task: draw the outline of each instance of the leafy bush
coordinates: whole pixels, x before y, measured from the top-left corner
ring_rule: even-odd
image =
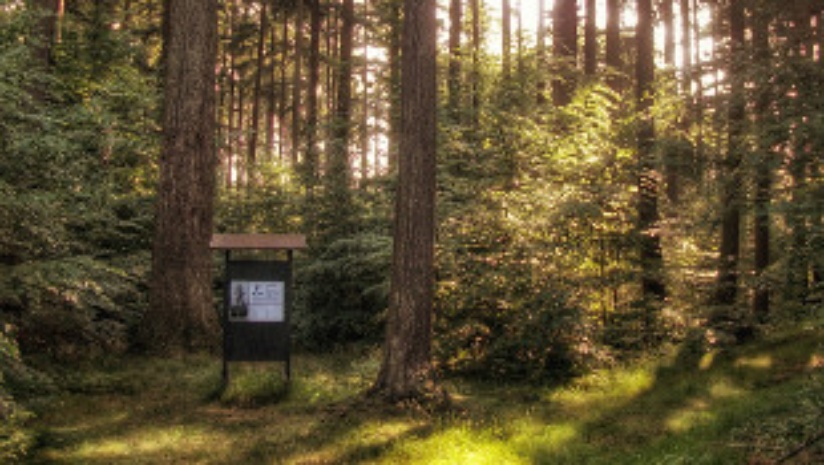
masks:
[[[117,35],[104,25],[76,22],[67,14],[64,40],[54,50],[54,62],[47,66],[36,55],[32,41],[19,40],[32,32],[34,18],[28,8],[0,10],[0,149],[0,321],[14,328],[22,354],[38,352],[65,358],[127,348],[130,328],[142,311],[152,218],[150,185],[155,177],[151,160],[157,148],[157,90],[152,76],[137,71],[125,51],[132,47],[130,38]],[[90,28],[99,28],[103,35],[88,33]],[[103,49],[112,51],[101,61]]]
[[[374,338],[380,335],[388,300],[389,272],[391,257],[391,239],[382,235],[364,234],[335,241],[308,263],[299,265],[296,278],[298,291],[293,322],[298,341],[307,347],[316,349],[325,348],[335,344]]]
[[[19,352],[13,339],[6,332],[8,327],[0,326],[0,462],[6,463],[18,460],[25,456],[28,450],[33,444],[33,435],[25,427],[25,421],[32,415],[17,402],[8,391],[6,385],[7,376],[15,372],[25,371],[19,357]]]

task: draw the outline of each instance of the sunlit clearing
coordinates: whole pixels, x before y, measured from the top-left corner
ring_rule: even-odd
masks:
[[[601,404],[628,401],[649,389],[654,383],[653,373],[647,368],[634,368],[634,369],[603,371],[584,377],[568,388],[558,391],[552,395],[552,400],[560,403],[565,407],[580,409],[586,409]]]
[[[445,465],[462,464],[471,464],[475,465],[524,464],[530,463],[527,458],[521,457],[512,450],[506,441],[497,437],[494,433],[486,429],[478,430],[468,427],[462,426],[449,429],[419,441],[406,441],[401,448],[394,450],[386,463],[441,464]]]
[[[767,369],[773,366],[773,358],[769,355],[759,355],[761,356],[747,357],[742,357],[736,360],[735,366],[741,368]]]
[[[113,438],[105,438],[95,442],[87,442],[80,446],[72,455],[72,459],[79,460],[98,461],[128,458],[148,460],[152,456],[158,457],[165,453],[176,454],[180,451],[187,451],[189,456],[210,456],[223,455],[228,444],[220,435],[199,428],[185,427],[179,427],[143,429],[124,436]]]
[[[710,404],[707,400],[699,398],[691,400],[688,405],[681,409],[676,410],[666,421],[667,430],[678,433],[687,431],[692,428],[698,426],[708,423],[714,419],[714,414],[709,410]]]
[[[683,408],[675,410],[669,417],[666,422],[668,430],[675,432],[683,432],[702,425],[709,423],[715,419],[715,415],[711,408],[715,407],[719,407],[721,402],[743,395],[746,391],[736,386],[728,380],[724,379],[714,383],[709,389],[709,395],[699,397],[689,400]]]
[[[727,399],[743,395],[746,391],[737,386],[728,380],[723,379],[716,382],[710,387],[710,394],[713,399]]]
[[[570,422],[546,425],[539,422],[533,422],[528,424],[522,423],[516,427],[517,431],[510,442],[520,451],[525,455],[530,457],[538,455],[540,453],[556,453],[562,451],[571,444],[580,439],[580,429],[578,425]]]
[[[710,351],[703,355],[699,363],[699,370],[705,371],[711,368],[713,364],[716,354],[717,356],[717,351]]]

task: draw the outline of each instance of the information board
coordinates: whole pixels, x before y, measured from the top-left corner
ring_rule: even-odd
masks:
[[[235,280],[230,282],[231,296],[231,303],[229,307],[229,320],[235,322],[283,322],[285,317],[284,311],[285,301],[285,283],[281,281],[257,281]]]

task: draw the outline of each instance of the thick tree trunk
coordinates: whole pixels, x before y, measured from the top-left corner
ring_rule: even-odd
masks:
[[[663,278],[663,267],[658,206],[658,193],[659,175],[655,161],[654,147],[655,133],[652,111],[653,100],[654,64],[654,50],[651,0],[637,0],[638,21],[636,28],[637,51],[636,70],[636,98],[639,117],[639,127],[637,136],[639,169],[638,229],[640,234],[640,252],[642,291],[644,301],[648,306],[647,331],[651,330],[654,320],[653,307],[662,304],[666,294]]]
[[[621,54],[621,38],[620,29],[621,15],[620,0],[606,0],[606,13],[607,17],[606,32],[605,60],[608,76],[607,81],[612,89],[617,92],[621,91],[623,86],[623,80],[620,75],[622,71],[623,66]]]
[[[437,99],[436,66],[436,2],[432,0],[405,0],[402,60],[402,125],[398,191],[396,202],[393,261],[389,311],[383,363],[374,390],[391,401],[427,396],[435,391],[431,360],[431,326],[434,286],[435,179],[436,167],[436,105]]]
[[[553,12],[553,39],[554,55],[556,62],[561,65],[559,74],[553,82],[553,103],[557,106],[564,106],[570,102],[575,89],[574,73],[569,72],[577,66],[577,0],[556,0]]]
[[[168,352],[216,345],[218,325],[212,302],[211,257],[209,246],[212,230],[216,159],[215,146],[215,64],[217,48],[217,25],[216,2],[199,0],[166,0],[164,16],[164,92],[163,137],[150,288],[150,305],[143,319],[140,334],[142,342],[150,350]]]
[[[585,40],[584,57],[584,66],[585,74],[589,76],[595,75],[597,68],[597,54],[598,50],[597,37],[596,10],[596,0],[586,0]]]

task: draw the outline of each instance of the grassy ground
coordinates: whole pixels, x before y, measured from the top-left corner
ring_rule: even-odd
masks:
[[[482,381],[446,380],[455,404],[451,411],[434,414],[412,408],[397,409],[364,402],[359,396],[375,377],[380,357],[377,350],[352,349],[321,357],[304,355],[293,358],[293,381],[287,390],[279,374],[280,365],[233,365],[233,381],[227,390],[220,391],[220,361],[206,356],[172,360],[140,359],[117,360],[70,372],[65,383],[66,392],[42,405],[33,426],[39,435],[39,443],[28,463],[129,464],[383,463],[504,464],[534,463],[635,464],[824,463],[824,359],[823,330],[810,328],[776,335],[764,342],[723,353],[696,353],[685,347],[661,358],[591,374],[561,389]]]

